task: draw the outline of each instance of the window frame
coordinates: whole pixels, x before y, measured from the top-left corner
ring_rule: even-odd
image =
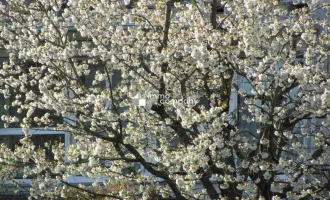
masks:
[[[30,128],[29,131],[32,135],[64,135],[64,145],[66,149],[70,144],[70,133],[67,131],[57,131],[51,129],[51,128],[44,130],[46,129],[40,129]],[[0,136],[13,135],[19,135],[24,136],[24,132],[23,132],[22,128],[0,128]]]

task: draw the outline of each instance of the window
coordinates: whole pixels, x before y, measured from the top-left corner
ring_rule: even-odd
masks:
[[[325,71],[329,73],[330,71],[330,55],[328,55],[327,58],[327,60],[325,68],[326,68]]]
[[[40,147],[44,147],[44,143],[47,142],[54,144],[53,142],[61,142],[65,144],[65,146],[68,146],[70,142],[70,136],[68,132],[62,131],[57,131],[50,129],[45,130],[33,129],[32,128],[28,130],[32,135],[32,140],[35,144],[35,145]],[[18,143],[21,138],[23,138],[24,134],[21,128],[0,128],[0,143],[1,143],[5,142],[9,148],[13,150],[15,147],[15,145],[19,145]],[[51,158],[51,156],[53,155],[49,154]]]
[[[49,144],[53,144],[57,142],[63,142],[66,148],[70,143],[70,133],[61,131],[45,130],[32,129],[28,130],[33,134],[31,138],[34,143],[36,147],[35,150],[40,148],[45,149],[46,159],[52,160],[54,156],[52,152],[45,147],[45,142],[48,142]],[[10,188],[14,188],[14,182],[9,180],[5,181],[0,190],[0,195],[1,193],[0,199],[17,199],[15,198],[22,199],[27,199],[29,189],[31,186],[31,179],[36,176],[32,175],[23,178],[23,172],[16,174],[14,178],[16,183],[20,185],[21,188],[18,194],[11,192]],[[8,148],[14,150],[16,145],[19,146],[19,141],[24,135],[21,128],[0,128],[0,143],[6,143]]]
[[[239,94],[238,93],[236,98],[237,100],[237,119],[239,123],[239,129],[243,131],[248,131],[253,133],[257,133],[258,125],[259,124],[251,120],[252,119],[252,115],[250,113],[247,109],[247,106],[245,102],[244,102],[246,98]],[[253,94],[252,93],[252,89],[253,89],[249,82],[248,82],[246,78],[239,76],[237,77],[239,87],[249,95]],[[257,105],[260,106],[259,104],[262,102],[257,102]]]
[[[50,129],[46,130],[30,129],[29,132],[32,133],[31,139],[33,142],[35,146],[35,150],[41,149],[45,149],[46,159],[53,160],[54,156],[54,155],[51,151],[51,150],[46,148],[45,145],[46,141],[49,144],[64,143],[65,148],[69,146],[70,142],[70,135],[68,132],[60,131],[55,131]],[[9,149],[14,150],[16,147],[21,145],[20,143],[20,139],[24,138],[24,133],[23,133],[21,128],[0,128],[0,144],[5,143]],[[18,179],[22,179],[24,174],[20,173],[18,174],[17,174],[15,178]],[[30,178],[32,177],[28,177],[26,178]]]
[[[297,9],[307,8],[308,6],[307,2],[306,4],[304,0],[282,0],[282,2],[288,4],[288,9],[291,11]]]
[[[38,128],[41,125],[31,120],[31,127],[28,131],[32,134],[31,139],[35,146],[35,152],[39,149],[43,149],[48,160],[54,160],[54,155],[50,149],[46,148],[45,143],[51,144],[62,143],[67,147],[70,143],[70,133],[63,131],[56,131],[52,128],[46,129],[45,131],[44,127]],[[12,104],[16,100],[23,102],[26,100],[27,93],[17,90],[13,88],[9,88],[11,96],[9,98],[5,98],[3,94],[0,95],[0,116],[7,115],[21,119],[25,117],[27,110],[22,109],[21,111],[17,111],[21,108]],[[21,145],[20,140],[25,136],[20,125],[21,122],[17,122],[9,124],[8,128],[4,128],[5,124],[1,119],[0,124],[0,144],[6,144],[7,147],[13,151],[19,146]],[[20,66],[21,66],[23,70],[35,70],[40,71],[40,66],[38,63],[27,61],[29,62],[22,62]],[[47,113],[52,113],[52,111],[50,110],[40,108],[36,108],[31,118],[37,117],[41,118],[43,116]],[[37,95],[39,90],[37,84],[33,85],[25,84],[26,91],[32,91]],[[49,118],[55,122],[49,125],[51,127],[55,126],[57,122],[61,122],[63,120],[61,116],[55,117],[57,116]],[[15,179],[23,179],[23,174],[21,173],[17,173]],[[7,59],[3,60],[0,64],[7,61]],[[14,77],[19,75],[13,75]],[[32,178],[31,176],[26,178]]]
[[[32,135],[31,138],[36,147],[35,150],[44,149],[47,159],[52,160],[54,157],[53,153],[45,147],[45,143],[54,144],[59,142],[64,143],[65,148],[74,143],[74,139],[69,132],[61,131],[54,131],[53,127],[57,124],[50,124],[48,129],[45,130],[41,125],[33,122],[29,131]],[[25,137],[19,122],[17,123],[10,124],[8,128],[4,128],[4,122],[0,121],[0,142],[1,144],[5,143],[9,149],[14,150],[16,147],[21,145],[19,140]],[[107,79],[98,83],[93,83],[95,76],[99,73],[104,73],[104,65],[100,63],[97,64],[89,65],[90,73],[88,76],[80,77],[86,88],[90,89],[90,91],[97,90],[101,91],[105,89],[109,89],[110,85]],[[10,106],[5,109],[5,105],[11,105],[16,99],[16,95],[20,94],[23,101],[26,94],[12,91],[10,91],[11,97],[6,99],[3,95],[0,95],[0,116],[5,115],[15,116],[22,119],[26,114],[26,110],[19,113],[17,107]],[[95,180],[80,176],[73,176],[68,178],[73,184],[83,183],[90,184]],[[118,86],[121,79],[120,71],[113,71],[110,79],[112,87]],[[52,110],[38,109],[37,107],[35,113],[31,116],[32,120],[36,116],[40,118],[42,116],[47,112],[51,114]],[[26,62],[24,69],[29,70],[32,68],[39,70],[40,65],[38,63],[30,62]],[[37,94],[39,90],[38,88],[38,84],[34,85],[35,86],[26,85],[26,91],[33,91]],[[125,169],[123,172],[137,171],[140,166],[136,164],[130,169]],[[23,173],[18,173],[15,178],[17,180],[23,180]],[[63,122],[63,117],[55,117],[53,122]],[[111,109],[111,103],[110,100],[106,102],[108,109]],[[31,176],[26,179],[26,184],[30,184],[29,180],[34,177]],[[77,116],[71,115],[73,116],[65,116],[75,120]],[[105,165],[110,165],[108,161]],[[4,58],[5,63],[8,59]],[[98,91],[96,91],[97,95]]]

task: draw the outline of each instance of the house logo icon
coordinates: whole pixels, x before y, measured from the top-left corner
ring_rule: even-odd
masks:
[[[132,97],[132,105],[145,107],[147,104],[147,99],[142,97],[141,96],[140,94],[136,94],[136,95]]]

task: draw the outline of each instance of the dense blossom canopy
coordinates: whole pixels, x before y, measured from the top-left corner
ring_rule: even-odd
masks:
[[[327,16],[328,5],[316,0],[297,5],[275,0],[239,0],[183,1],[126,0],[122,2],[102,0],[8,0],[0,6],[0,44],[10,58],[2,62],[0,72],[1,93],[7,102],[3,109],[14,111],[1,117],[5,127],[21,126],[25,135],[13,149],[6,144],[0,146],[0,181],[13,180],[17,173],[22,172],[25,177],[32,177],[30,192],[32,198],[80,198],[82,194],[111,199],[200,199],[207,196],[213,199],[289,199],[328,198],[330,185],[329,163],[330,83],[327,61],[330,48],[329,23]],[[61,142],[53,142],[37,146],[31,138],[37,126],[41,133],[45,128],[57,131],[68,131],[72,136],[73,144],[68,146]],[[67,180],[76,176],[82,176],[94,179],[93,186],[72,184]],[[136,96],[148,97],[146,102],[140,99],[136,104]],[[313,141],[312,145],[306,146],[306,139]],[[151,102],[149,97],[156,97]]]

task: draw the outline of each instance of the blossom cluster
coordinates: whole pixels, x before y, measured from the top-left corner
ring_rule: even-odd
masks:
[[[328,62],[330,36],[327,18],[314,16],[318,13],[327,13],[328,5],[315,0],[299,6],[286,4],[280,1],[249,0],[195,1],[190,2],[145,0],[138,1],[78,0],[47,0],[25,1],[7,0],[0,8],[0,44],[10,59],[1,62],[0,73],[1,94],[6,105],[1,120],[5,127],[21,127],[26,135],[13,149],[4,144],[0,145],[0,183],[14,179],[16,173],[22,172],[25,178],[32,176],[30,198],[74,198],[71,194],[112,199],[132,199],[136,198],[153,199],[169,198],[182,199],[199,199],[206,195],[213,199],[251,199],[259,197],[270,199],[328,198],[329,170],[325,170],[329,164],[330,80]],[[67,146],[60,142],[46,143],[42,146],[36,146],[33,142],[30,130],[37,127],[42,133],[42,128],[70,132],[72,143]],[[164,104],[156,102],[149,107],[132,106],[133,94],[155,94],[185,100],[193,96],[199,97],[192,105],[182,104]],[[77,175],[95,180],[91,186],[82,184],[72,185],[69,180]],[[51,152],[51,156],[46,156],[46,152]]]

